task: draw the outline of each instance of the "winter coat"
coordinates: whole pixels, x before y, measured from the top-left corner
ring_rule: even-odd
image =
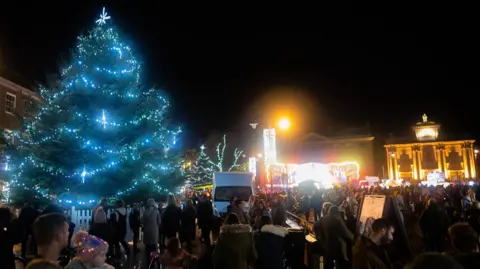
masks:
[[[320,227],[319,228],[321,245],[327,252],[327,256],[332,259],[340,258],[344,259],[348,259],[347,250],[348,246],[353,240],[354,235],[350,232],[343,220],[340,217],[328,215],[330,216],[323,217],[319,222]]]
[[[156,245],[159,241],[159,231],[161,223],[161,220],[159,212],[155,207],[151,206],[147,208],[143,214],[141,221],[143,225],[144,236],[143,237],[143,241],[145,245]]]
[[[258,256],[255,265],[255,269],[283,269],[283,257],[285,241],[285,237],[288,233],[288,230],[280,226],[268,225],[264,225],[259,232],[255,233],[255,248],[257,252]]]
[[[241,224],[239,225],[224,225],[221,227],[219,236],[213,254],[214,269],[248,269],[252,264],[253,266],[257,257],[253,241],[253,235],[250,226]]]
[[[213,206],[211,202],[209,201],[200,201],[197,206],[196,211],[197,209],[198,225],[199,229],[211,228],[213,224],[214,215],[213,212]]]
[[[389,269],[393,268],[388,256],[387,252],[373,243],[368,237],[361,236],[353,248],[353,269]]]
[[[82,262],[77,258],[73,258],[65,268],[66,269],[85,269],[86,267],[86,266],[82,264]],[[114,269],[114,267],[108,264],[104,264],[104,265],[100,267],[96,267],[95,269]]]
[[[167,238],[169,238],[176,237],[176,233],[180,231],[180,223],[181,213],[182,213],[180,208],[174,205],[170,205],[165,208],[161,217],[162,223],[162,231]]]
[[[180,237],[180,242],[190,242],[195,240],[196,236],[196,222],[195,224],[196,216],[196,210],[193,208],[185,208],[181,213]]]

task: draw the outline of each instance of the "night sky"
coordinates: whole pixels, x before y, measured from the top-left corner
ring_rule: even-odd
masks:
[[[79,33],[90,28],[105,5],[114,22],[135,50],[139,59],[144,62],[145,84],[160,87],[169,94],[174,105],[174,119],[185,126],[191,142],[204,137],[212,131],[237,131],[247,126],[254,118],[265,123],[286,112],[302,131],[312,130],[322,133],[329,126],[337,127],[362,125],[369,121],[375,133],[380,135],[409,133],[409,126],[420,120],[423,113],[427,113],[430,119],[442,124],[447,132],[465,135],[476,139],[480,133],[476,118],[480,69],[479,65],[478,18],[475,9],[450,3],[446,6],[365,6],[357,7],[345,4],[341,6],[256,6],[217,5],[172,7],[162,4],[143,4],[138,1],[64,1],[64,5],[44,4],[51,1],[21,2],[3,6],[0,18],[0,63],[32,80],[43,81],[46,74],[57,72],[58,60],[67,59]]]

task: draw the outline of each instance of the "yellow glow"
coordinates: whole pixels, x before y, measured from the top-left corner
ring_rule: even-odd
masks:
[[[280,119],[278,125],[281,130],[286,130],[290,128],[291,124],[290,120],[287,118],[285,117]]]
[[[419,130],[417,134],[417,138],[429,137],[436,138],[437,138],[438,134],[437,131],[431,128],[427,128]]]
[[[467,178],[476,178],[477,175],[475,163],[475,157],[473,145],[475,141],[473,140],[455,140],[451,141],[440,141],[442,142],[431,141],[401,144],[391,144],[383,145],[386,149],[388,161],[388,174],[392,179],[395,176],[404,178],[408,177],[417,180],[425,179],[430,170],[423,169],[422,164],[422,148],[426,146],[432,146],[436,148],[436,153],[435,158],[437,159],[438,171],[443,172],[446,179],[462,174]],[[398,152],[404,152],[410,157],[412,162],[411,164],[412,172],[395,173],[399,167],[392,164],[394,158],[391,157],[391,150],[394,150]],[[470,166],[464,166],[459,170],[449,170],[448,156],[452,152],[457,152],[462,154],[460,156],[463,163],[470,163]],[[461,148],[466,146],[465,153]],[[397,153],[396,158],[399,157]]]
[[[332,170],[336,167],[346,166],[350,165],[354,165],[355,169],[354,170],[355,178],[358,179],[360,178],[360,164],[359,166],[358,162],[350,161],[346,161],[348,162],[342,162],[336,163],[334,162],[330,163],[326,163],[326,166],[327,164],[329,168],[329,172],[333,172]],[[297,164],[287,164],[287,166],[296,167],[300,166]]]

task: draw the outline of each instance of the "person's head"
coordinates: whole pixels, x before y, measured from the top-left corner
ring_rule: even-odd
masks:
[[[425,253],[418,256],[412,263],[404,268],[411,269],[463,269],[463,267],[451,257],[437,253]]]
[[[125,204],[123,200],[117,200],[115,203],[115,207],[118,208],[124,208],[125,206]]]
[[[69,226],[66,218],[64,215],[56,213],[52,213],[43,215],[37,218],[33,224],[33,231],[36,243],[39,248],[43,247],[47,247],[56,248],[60,251],[68,245]]]
[[[166,247],[169,254],[173,257],[177,256],[181,247],[181,246],[180,242],[178,238],[174,237],[174,238],[169,239]]]
[[[265,202],[262,200],[258,200],[257,208],[258,207],[260,209],[264,209],[265,207]]]
[[[392,241],[393,241],[394,228],[392,224],[386,219],[382,218],[375,220],[372,225],[372,240],[376,241],[377,244],[382,244],[380,245],[388,244]]]
[[[95,268],[100,267],[104,265],[107,257],[106,256],[108,249],[108,244],[103,240],[94,236],[90,235],[86,232],[80,231],[73,236],[72,241],[76,247],[76,255],[83,263],[88,264]]]
[[[261,216],[260,221],[259,228],[261,229],[263,226],[267,225],[271,225],[272,223],[272,219],[268,216]]]
[[[473,228],[467,223],[456,223],[451,226],[448,230],[449,235],[451,244],[453,248],[463,253],[469,253],[478,251],[478,238],[477,234]]]
[[[168,195],[167,200],[167,206],[177,206],[177,202],[174,196],[172,195]]]
[[[2,229],[6,227],[11,221],[13,217],[13,215],[10,209],[5,207],[1,207],[0,210],[0,229]]]
[[[231,197],[229,202],[231,206],[232,205],[233,205],[236,199],[236,197]]]
[[[339,207],[335,206],[331,206],[328,211],[328,216],[335,217],[340,217],[341,215]]]
[[[234,200],[236,201],[234,202],[236,206],[241,207],[243,204],[243,200],[238,198]]]
[[[330,208],[331,206],[332,208],[332,203],[328,202],[325,202],[322,207],[322,215],[325,216],[326,216]]]
[[[226,218],[224,222],[224,224],[229,225],[236,225],[240,224],[240,221],[237,215],[238,214],[232,213],[230,213]]]
[[[35,259],[31,261],[26,268],[27,269],[61,269],[62,267],[52,262],[42,259]]]
[[[150,207],[154,207],[155,206],[155,202],[154,199],[151,198],[147,200],[147,206]]]
[[[104,207],[107,207],[108,205],[108,200],[106,198],[102,198],[100,201],[100,205]]]
[[[190,199],[189,198],[186,202],[186,208],[194,208],[194,205],[192,200]]]

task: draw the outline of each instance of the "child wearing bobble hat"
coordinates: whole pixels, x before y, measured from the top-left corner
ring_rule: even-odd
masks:
[[[112,266],[105,263],[106,259],[106,255],[108,250],[108,244],[103,240],[92,235],[90,235],[86,232],[80,231],[73,236],[72,240],[76,249],[76,257],[70,261],[70,263],[66,267],[66,269],[115,269]]]

